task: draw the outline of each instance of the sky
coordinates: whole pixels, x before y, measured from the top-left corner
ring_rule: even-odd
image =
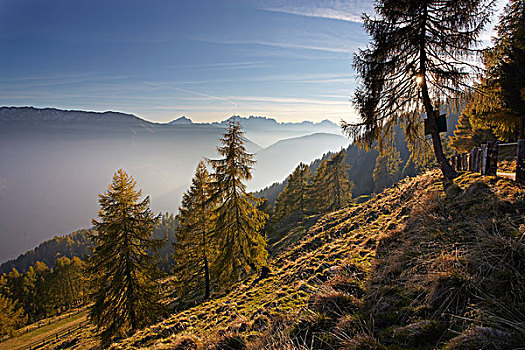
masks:
[[[361,13],[373,11],[373,1],[369,0],[145,0],[0,0],[0,105],[47,107],[100,111],[110,110],[131,113],[151,121],[166,122],[184,115],[196,122],[223,120],[232,115],[272,117],[282,122],[310,120],[356,120],[350,101],[355,85],[355,74],[351,67],[352,55],[369,41],[360,23]]]

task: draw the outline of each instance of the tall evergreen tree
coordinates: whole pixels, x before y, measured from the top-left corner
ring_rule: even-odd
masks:
[[[217,148],[219,153],[223,158],[209,161],[213,169],[212,180],[212,201],[217,201],[218,205],[214,211],[215,219],[215,233],[217,241],[217,250],[218,254],[214,261],[213,271],[219,282],[224,283],[230,283],[238,279],[242,273],[256,270],[265,265],[267,256],[266,241],[261,232],[269,216],[256,208],[262,201],[246,191],[245,181],[250,180],[255,162],[252,154],[247,152],[244,143],[241,125],[232,119],[229,123],[227,131],[221,140],[222,146]]]
[[[197,168],[190,187],[184,195],[182,201],[177,218],[179,225],[176,235],[174,258],[175,262],[174,273],[176,277],[177,285],[180,295],[187,295],[191,292],[200,294],[207,300],[210,296],[210,287],[211,283],[210,272],[210,264],[215,255],[215,245],[213,231],[213,214],[214,204],[210,199],[210,178],[204,162],[200,162]]]
[[[354,103],[361,118],[361,122],[354,124],[343,123],[343,127],[347,133],[359,142],[371,147],[374,140],[378,140],[381,147],[383,138],[392,136],[395,125],[403,125],[408,142],[417,143],[422,137],[422,125],[421,112],[425,110],[429,124],[435,156],[445,178],[449,179],[454,178],[457,174],[444,155],[438,127],[436,110],[461,91],[469,77],[469,70],[473,68],[467,61],[473,54],[472,47],[478,43],[477,39],[488,21],[492,6],[493,0],[377,0],[375,8],[377,17],[363,16],[365,30],[372,36],[372,45],[366,49],[360,51],[354,57],[354,67],[360,76],[360,84],[355,92]]]
[[[13,335],[16,329],[21,328],[25,323],[27,318],[24,314],[24,310],[18,307],[17,303],[10,299],[0,294],[0,337],[7,335]]]
[[[480,76],[480,82],[477,87],[478,92],[473,97],[472,103],[475,111],[471,116],[471,121],[474,126],[481,128],[491,127],[499,138],[506,139],[525,138],[525,100],[522,94],[525,89],[525,0],[510,0],[501,17],[496,36],[493,40],[493,45],[484,52],[483,59],[486,69]]]
[[[288,182],[281,193],[277,197],[274,207],[274,211],[271,219],[276,223],[280,222],[281,220],[295,211],[300,211],[301,215],[304,215],[308,208],[308,195],[310,187],[311,173],[309,166],[301,162],[288,178]]]
[[[158,219],[149,208],[149,196],[141,201],[141,191],[135,189],[136,183],[124,170],[119,170],[113,175],[113,180],[104,194],[99,195],[99,220],[93,219],[94,232],[90,235],[95,245],[93,253],[89,260],[89,272],[92,277],[93,289],[93,304],[90,310],[90,318],[101,333],[103,343],[108,344],[115,335],[127,335],[153,322],[162,310],[156,285],[156,268],[147,250],[159,247],[163,241],[152,239],[152,232]]]
[[[52,309],[50,287],[50,278],[51,272],[49,268],[44,262],[36,261],[34,268],[37,275],[37,279],[35,285],[36,293],[38,301],[36,304],[36,308],[35,312],[38,319],[46,318]]]
[[[349,165],[344,162],[346,155],[344,150],[333,155],[330,159],[322,161],[315,174],[311,188],[310,201],[314,206],[317,212],[326,212],[338,210],[347,205],[351,201],[353,184],[349,179]]]
[[[399,151],[394,147],[389,147],[381,150],[379,155],[376,160],[376,164],[373,172],[373,176],[375,187],[375,191],[378,192],[382,191],[385,188],[389,187],[399,180],[400,175],[401,171],[400,166],[402,162]]]
[[[460,153],[468,153],[474,148],[487,141],[495,140],[495,136],[490,129],[486,127],[482,129],[472,126],[471,119],[476,115],[476,111],[473,107],[475,106],[471,101],[464,110],[463,110],[458,119],[458,123],[454,132],[454,136],[452,136],[450,146]]]
[[[308,195],[308,202],[309,210],[316,213],[321,213],[327,211],[328,204],[330,200],[328,197],[328,188],[326,183],[327,173],[327,159],[323,159],[317,167],[311,181],[311,184]]]
[[[21,289],[22,295],[19,296],[18,299],[21,303],[22,308],[26,311],[26,315],[28,316],[28,321],[32,322],[36,321],[37,317],[36,312],[36,306],[39,301],[38,301],[36,293],[36,287],[37,275],[33,267],[31,265],[28,270],[20,276],[21,282]]]

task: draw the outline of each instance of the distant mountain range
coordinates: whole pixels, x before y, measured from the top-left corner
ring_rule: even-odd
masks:
[[[151,197],[153,211],[176,212],[182,193],[186,190],[198,162],[204,157],[217,158],[216,149],[227,122],[207,124],[194,124],[186,117],[167,124],[153,123],[133,115],[115,112],[102,113],[60,110],[51,108],[41,109],[29,107],[0,107],[0,262],[33,248],[39,243],[56,235],[90,227],[92,218],[96,217],[98,208],[97,196],[105,191],[115,171],[121,167],[132,175],[144,194]],[[339,128],[331,122],[313,123],[277,123],[274,119],[258,117],[239,118],[246,131],[246,144],[248,151],[256,154],[257,163],[253,181],[248,184],[250,190],[256,190],[277,181],[282,181],[300,161],[309,162],[327,152],[338,150],[349,141],[339,134]],[[265,148],[252,141],[253,137],[259,140],[277,140],[275,144]],[[327,134],[326,129],[334,130]]]
[[[184,116],[167,123],[171,125],[186,125],[190,124],[199,125],[211,125],[223,128],[227,126],[229,121],[233,119],[240,122],[249,139],[263,147],[267,147],[283,139],[310,135],[314,133],[327,133],[341,135],[341,128],[334,123],[328,120],[324,120],[318,123],[314,123],[310,121],[305,121],[297,123],[289,122],[278,122],[272,118],[257,116],[244,117],[234,116],[220,122],[206,123],[194,123],[188,118]]]

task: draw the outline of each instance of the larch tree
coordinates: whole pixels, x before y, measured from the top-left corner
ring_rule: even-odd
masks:
[[[17,303],[7,297],[0,295],[0,337],[8,335],[14,335],[17,328],[21,328],[25,324],[27,320],[27,316],[24,315],[24,310],[19,307]]]
[[[313,205],[317,212],[326,212],[338,210],[349,204],[351,200],[353,184],[349,179],[349,165],[344,162],[346,155],[344,150],[339,151],[327,160],[323,160],[317,170],[312,182],[309,202]]]
[[[486,68],[480,76],[477,92],[472,99],[473,110],[477,113],[471,113],[471,123],[478,128],[485,128],[490,127],[499,138],[506,140],[520,138],[525,138],[525,100],[524,96],[525,88],[525,0],[510,0],[504,10],[497,28],[497,34],[493,39],[493,46],[485,50],[483,57],[483,62]]]
[[[211,185],[212,189],[211,200],[219,203],[214,211],[215,219],[215,233],[218,253],[216,257],[212,268],[219,283],[226,284],[234,282],[244,273],[257,270],[265,265],[267,256],[266,240],[261,233],[267,219],[268,215],[256,208],[262,201],[246,191],[245,181],[250,180],[255,162],[252,154],[247,152],[244,143],[243,134],[240,123],[232,119],[229,123],[228,128],[221,141],[222,145],[217,148],[218,152],[223,158],[208,160],[213,169]]]
[[[385,188],[389,187],[399,180],[399,178],[401,175],[401,171],[400,167],[402,163],[399,151],[394,147],[389,147],[384,149],[380,150],[380,153],[376,159],[376,164],[373,173],[373,178],[376,192],[380,192]]]
[[[307,209],[308,192],[310,184],[311,176],[311,172],[309,166],[301,162],[296,168],[289,178],[287,186],[290,197],[289,201],[291,206],[290,211],[300,210],[301,215],[304,215]]]
[[[461,113],[458,119],[458,123],[454,132],[454,136],[450,137],[450,146],[460,153],[468,153],[475,147],[479,147],[482,143],[495,140],[495,137],[493,133],[486,124],[483,128],[473,127],[471,121],[477,114],[475,107],[474,109],[475,104],[472,100]]]
[[[327,169],[327,159],[323,159],[315,171],[314,175],[312,176],[311,183],[308,194],[308,208],[313,212],[317,213],[321,213],[326,211],[327,203],[330,199],[328,197],[328,189],[326,185]]]
[[[99,220],[93,219],[94,230],[90,235],[95,247],[92,255],[89,260],[88,272],[92,278],[92,296],[93,304],[88,315],[101,334],[103,344],[108,344],[116,336],[128,335],[153,322],[163,310],[156,284],[157,270],[152,257],[148,252],[159,247],[164,241],[151,238],[158,219],[149,208],[149,196],[141,200],[141,191],[135,189],[136,183],[125,171],[119,170],[113,175],[113,180],[104,194],[99,195],[100,209],[98,213]]]
[[[342,122],[343,129],[360,144],[370,147],[376,139],[380,142],[378,146],[383,147],[383,139],[392,137],[395,125],[403,125],[408,142],[415,148],[423,137],[422,112],[426,112],[431,135],[435,158],[445,178],[450,179],[458,176],[444,154],[438,126],[438,110],[462,93],[469,81],[474,65],[469,61],[476,52],[475,47],[492,11],[493,0],[377,0],[375,6],[376,16],[363,15],[364,29],[371,35],[372,41],[371,45],[354,56],[354,66],[360,79],[353,101],[361,120],[356,123]]]
[[[204,162],[200,162],[197,168],[190,187],[184,194],[177,218],[179,226],[176,232],[176,240],[174,244],[174,254],[175,266],[173,271],[176,278],[179,295],[187,295],[191,293],[202,295],[207,300],[210,296],[211,279],[210,274],[210,264],[216,253],[214,238],[213,215],[214,203],[210,200],[211,192],[209,175]]]
[[[278,196],[275,202],[273,215],[272,216],[272,220],[277,223],[290,214],[295,211],[299,211],[303,216],[308,208],[308,194],[310,189],[311,173],[309,166],[301,162],[288,178],[288,182],[281,193]]]
[[[38,319],[46,318],[51,310],[51,297],[50,284],[49,280],[51,275],[51,272],[49,268],[45,263],[39,261],[35,261],[34,269],[37,275],[37,279],[35,285],[36,293],[38,301],[35,312]]]

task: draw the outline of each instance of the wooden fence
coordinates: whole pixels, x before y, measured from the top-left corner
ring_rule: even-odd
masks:
[[[88,324],[86,320],[73,327],[63,329],[40,340],[29,343],[21,347],[16,350],[27,350],[44,349],[49,348],[50,345],[58,343],[63,337],[68,336],[74,332],[81,329]]]
[[[483,175],[496,176],[502,173],[498,173],[498,158],[512,159],[516,159],[515,181],[521,183],[525,183],[525,139],[521,139],[513,143],[501,143],[497,141],[489,142],[473,149],[468,153],[458,154],[451,157],[452,166],[458,171],[464,171],[479,172]],[[516,151],[515,156],[500,157],[503,149],[508,147],[516,147]]]

